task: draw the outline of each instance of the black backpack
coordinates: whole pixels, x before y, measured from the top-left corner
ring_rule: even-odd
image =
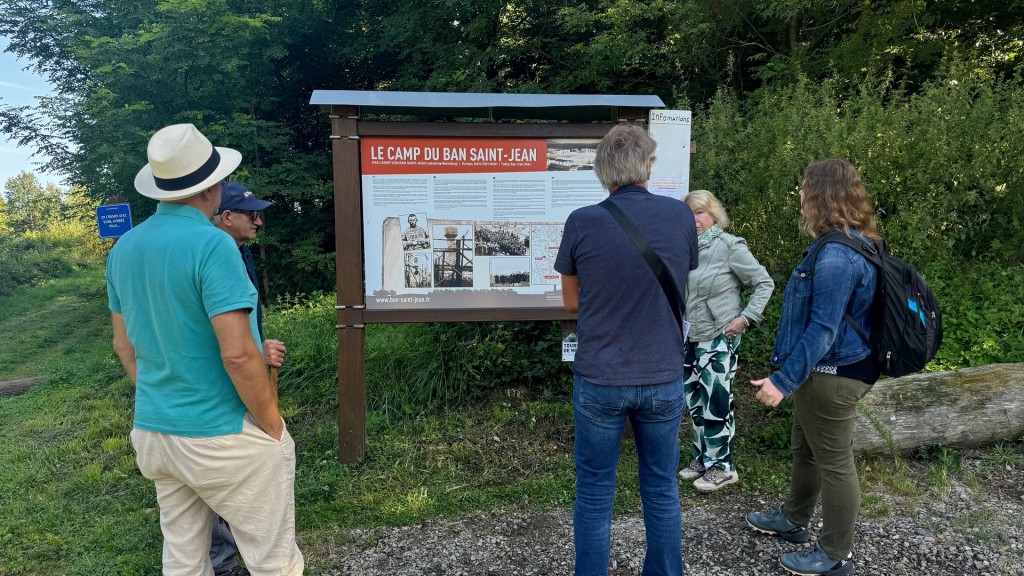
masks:
[[[877,289],[872,309],[874,329],[870,339],[848,313],[843,318],[871,348],[874,360],[881,373],[895,377],[919,371],[934,357],[942,341],[941,315],[935,297],[923,278],[913,266],[902,260],[888,255],[884,241],[878,246],[873,241],[848,236],[843,230],[834,230],[821,238],[811,255],[810,273],[812,280],[818,252],[826,243],[837,242],[853,248],[878,269]]]

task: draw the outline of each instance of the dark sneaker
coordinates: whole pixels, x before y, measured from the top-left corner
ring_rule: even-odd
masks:
[[[855,574],[855,566],[852,560],[852,553],[842,560],[833,560],[821,547],[817,541],[814,546],[807,550],[800,552],[788,553],[780,555],[780,563],[787,570],[793,574],[804,576],[847,576]]]
[[[746,521],[754,529],[765,534],[774,535],[791,542],[800,543],[807,543],[811,537],[805,528],[792,523],[786,518],[781,506],[776,512],[769,513],[751,512],[746,515]]]
[[[682,479],[693,480],[701,477],[706,473],[706,468],[700,460],[695,458],[687,467],[680,470],[679,475]]]
[[[215,576],[251,576],[250,572],[246,568],[242,566],[237,565],[232,568],[227,570],[217,571],[215,572]]]
[[[716,467],[712,467],[700,478],[696,480],[693,484],[696,489],[703,492],[709,492],[717,490],[727,485],[737,482],[739,478],[737,471],[727,471]]]

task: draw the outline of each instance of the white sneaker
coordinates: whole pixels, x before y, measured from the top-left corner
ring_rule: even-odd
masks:
[[[698,491],[709,492],[717,490],[727,485],[738,482],[739,477],[737,471],[726,471],[716,467],[712,467],[706,471],[704,475],[693,483],[694,486]]]
[[[706,468],[700,460],[695,458],[687,467],[680,470],[678,475],[682,478],[688,480],[696,479],[701,477],[706,473]]]

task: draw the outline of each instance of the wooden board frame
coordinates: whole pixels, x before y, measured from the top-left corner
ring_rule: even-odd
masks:
[[[337,297],[336,306],[336,328],[338,336],[338,387],[339,461],[346,463],[358,462],[366,455],[366,404],[365,325],[372,323],[541,320],[572,320],[577,316],[559,308],[455,309],[405,310],[366,310],[364,285],[362,200],[359,139],[364,136],[538,138],[602,138],[616,122],[586,123],[407,122],[360,121],[359,106],[333,105],[330,109],[335,216]],[[616,108],[617,122],[644,122],[647,108]]]

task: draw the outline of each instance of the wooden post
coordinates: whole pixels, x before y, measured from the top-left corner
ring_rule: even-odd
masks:
[[[335,213],[337,295],[336,315],[338,339],[338,389],[339,461],[346,463],[356,463],[366,455],[366,402],[364,308],[363,281],[360,157],[357,129],[358,108],[353,106],[333,106],[331,110]]]

